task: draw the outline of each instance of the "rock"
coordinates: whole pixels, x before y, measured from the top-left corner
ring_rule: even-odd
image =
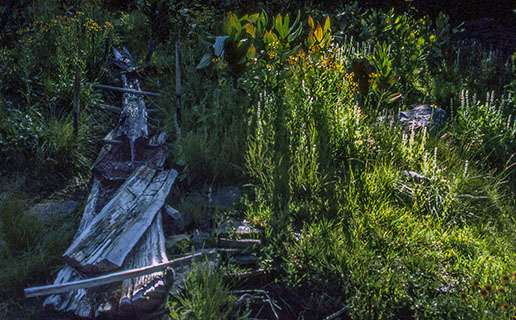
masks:
[[[200,206],[208,208],[220,210],[224,211],[229,209],[239,202],[242,196],[242,192],[239,187],[233,186],[227,186],[214,191],[207,194],[204,194],[197,192],[192,193],[185,198],[183,202],[184,204],[192,206]]]
[[[261,240],[255,239],[249,239],[233,240],[224,238],[220,238],[218,244],[218,246],[222,248],[235,249],[248,250],[252,250],[261,246]]]
[[[422,182],[426,181],[430,181],[430,178],[429,178],[414,171],[404,170],[402,172],[403,176],[404,176],[415,182],[421,183]]]
[[[165,205],[162,210],[163,216],[163,220],[164,230],[166,234],[179,234],[185,232],[188,227],[193,223],[193,217],[191,213],[187,212],[181,212],[175,209],[168,205]]]
[[[192,237],[192,241],[195,248],[196,249],[200,249],[205,248],[207,243],[210,238],[210,233],[201,231],[199,230],[195,230]]]
[[[224,187],[214,192],[213,193],[210,198],[209,206],[221,210],[227,210],[239,202],[242,196],[242,192],[239,187],[231,186],[227,186],[229,187]]]
[[[409,106],[409,110],[399,112],[399,113],[394,116],[394,120],[400,122],[405,130],[416,130],[420,128],[425,128],[434,133],[442,130],[445,126],[448,118],[446,112],[442,109],[433,105],[424,104],[422,105],[413,105]]]
[[[240,221],[232,220],[226,220],[218,227],[214,231],[217,236],[222,237],[226,237],[234,235],[235,237],[243,239],[258,238],[263,231],[250,225],[247,220]]]
[[[169,250],[173,251],[178,243],[182,241],[190,241],[190,236],[186,234],[179,234],[175,235],[172,235],[166,238],[165,245],[166,249]]]
[[[37,204],[29,210],[29,214],[35,217],[39,220],[43,222],[49,222],[55,219],[62,218],[70,215],[77,209],[78,205],[77,201],[70,200],[68,201],[61,202],[41,203]]]
[[[259,259],[257,257],[253,256],[249,256],[245,255],[247,256],[237,256],[233,257],[230,259],[230,263],[235,264],[241,266],[254,266],[258,264],[259,263]]]

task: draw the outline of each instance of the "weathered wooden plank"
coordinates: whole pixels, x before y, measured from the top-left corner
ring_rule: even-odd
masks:
[[[86,318],[92,315],[93,311],[93,297],[88,293],[86,289],[81,288],[76,290],[71,291],[61,294],[50,293],[53,294],[44,301],[43,306],[48,309],[75,314],[77,316]],[[101,182],[100,179],[95,178],[83,213],[82,219],[75,237],[78,237],[88,224],[93,220],[97,213],[95,209],[98,201],[98,197],[101,186]],[[67,265],[59,271],[54,283],[54,286],[58,286],[65,283],[81,280],[80,276],[71,266]]]
[[[66,262],[84,273],[95,273],[112,271],[120,268],[128,255],[152,222],[156,214],[161,208],[177,175],[175,170],[157,172],[157,170],[143,166],[138,168],[117,192],[113,198],[101,211],[90,224],[72,244],[62,257]]]
[[[122,285],[122,293],[119,302],[119,309],[122,314],[127,314],[134,310],[143,311],[151,311],[156,309],[164,300],[167,294],[167,290],[163,272],[158,272],[137,277],[125,280]],[[157,214],[153,222],[129,256],[124,264],[124,269],[128,269],[139,268],[168,262],[165,249],[165,239],[163,229],[161,214]]]
[[[157,265],[134,269],[121,271],[104,275],[91,278],[78,280],[70,282],[65,282],[58,284],[28,288],[25,289],[25,295],[27,298],[52,294],[56,294],[66,292],[72,290],[77,290],[95,287],[116,282],[122,281],[126,279],[132,278],[163,271],[170,267],[178,267],[194,261],[201,261],[204,259],[214,256],[217,251],[213,249],[211,250],[201,250],[197,253],[165,262]]]

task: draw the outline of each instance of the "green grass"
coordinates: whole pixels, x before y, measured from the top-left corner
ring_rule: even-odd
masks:
[[[74,215],[46,223],[42,223],[33,216],[26,213],[27,207],[27,200],[12,196],[7,196],[0,203],[0,229],[2,233],[1,238],[6,244],[0,248],[0,293],[3,303],[0,309],[0,313],[4,316],[16,316],[30,317],[32,307],[25,306],[23,289],[32,285],[50,282],[62,265],[61,256],[71,241],[77,225],[78,217]]]
[[[161,109],[164,116],[150,120],[151,132],[167,130],[174,145],[166,164],[179,170],[178,194],[186,194],[200,186],[247,185],[241,216],[266,229],[266,246],[262,249],[263,267],[278,269],[274,282],[289,292],[308,292],[315,309],[298,302],[284,307],[285,318],[304,314],[320,319],[346,306],[345,316],[354,319],[394,319],[408,316],[417,319],[506,319],[515,315],[516,240],[514,151],[516,147],[514,104],[515,58],[512,66],[493,54],[467,47],[457,48],[452,41],[455,31],[446,16],[416,18],[410,14],[360,8],[358,4],[347,5],[332,13],[310,8],[299,13],[302,30],[296,37],[283,37],[277,11],[261,14],[268,19],[262,31],[271,31],[267,37],[252,37],[216,23],[231,9],[244,25],[253,19],[243,3],[230,6],[183,3],[107,2],[100,7],[87,0],[68,8],[45,0],[19,10],[26,19],[9,26],[5,38],[7,45],[0,50],[0,70],[5,75],[0,86],[0,159],[3,172],[26,172],[33,181],[50,182],[55,189],[78,176],[85,178],[99,146],[96,142],[114,126],[117,117],[103,114],[96,105],[117,103],[87,83],[107,81],[118,75],[112,75],[104,55],[107,36],[112,45],[127,44],[138,62],[142,63],[150,37],[159,40],[148,70],[141,72],[143,89],[160,93],[162,97],[149,99],[148,106]],[[41,241],[44,228],[25,216],[19,201],[2,202],[2,223],[11,234],[6,234],[0,288],[17,287],[40,281],[34,270],[56,271],[58,257],[68,244],[56,241],[59,234],[70,240],[73,231],[69,221],[53,225],[52,234]],[[169,310],[177,317],[215,319],[234,311],[234,299],[219,272],[199,269],[187,279],[188,292],[169,299],[177,304]],[[392,123],[377,121],[381,115],[391,115],[413,103],[434,103],[448,112],[449,126],[440,132],[405,132]],[[74,63],[80,64],[82,117],[78,140],[73,137],[70,119]],[[181,136],[177,133],[175,113],[175,41],[181,41],[183,84]],[[353,59],[366,59],[372,69],[367,96],[358,92],[358,81],[350,69]],[[223,36],[229,30],[226,54],[204,69],[195,68],[207,52],[213,53],[214,36]],[[321,34],[316,33],[318,20],[323,30],[327,15],[332,25]],[[199,221],[205,218],[205,212],[197,207]],[[61,36],[68,28],[73,31],[71,37]],[[424,178],[406,174],[413,171]],[[309,15],[316,21],[311,28]],[[292,21],[298,14],[289,12]]]

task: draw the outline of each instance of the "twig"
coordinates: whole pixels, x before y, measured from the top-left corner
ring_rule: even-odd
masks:
[[[342,308],[336,312],[330,315],[323,320],[331,320],[336,318],[343,314],[344,314],[345,310],[348,308],[344,307]]]
[[[215,254],[216,250],[208,250],[206,251],[200,252],[184,257],[172,260],[167,262],[152,266],[127,270],[92,278],[79,280],[66,283],[56,284],[45,286],[26,288],[24,291],[27,298],[45,295],[48,295],[65,292],[78,289],[95,287],[132,278],[157,272],[163,271],[169,267],[173,267],[180,266],[197,259]]]
[[[117,91],[128,93],[136,94],[140,94],[144,95],[153,96],[159,97],[161,95],[156,93],[145,91],[137,90],[124,88],[112,86],[99,84],[93,84],[92,83],[93,87],[104,89],[107,89]]]
[[[112,106],[103,104],[98,105],[103,109],[109,111],[113,112],[114,113],[119,113],[117,114],[121,113],[122,109],[117,107]]]

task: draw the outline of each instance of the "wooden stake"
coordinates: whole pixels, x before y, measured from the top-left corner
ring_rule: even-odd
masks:
[[[181,59],[180,42],[176,41],[175,45],[176,55],[176,109],[176,125],[178,132],[178,136],[181,137]]]
[[[97,277],[64,283],[44,286],[34,287],[24,289],[25,295],[27,298],[45,295],[49,295],[85,288],[89,288],[103,285],[157,272],[163,271],[169,267],[175,267],[183,265],[192,261],[196,261],[202,258],[211,256],[215,254],[216,250],[207,250],[184,257],[172,260],[171,261],[151,266],[117,272]]]
[[[73,99],[74,115],[73,119],[74,119],[74,135],[77,139],[78,135],[79,127],[80,105],[79,106],[80,100],[80,69],[78,64],[76,64],[75,67],[75,73],[74,88]]]

